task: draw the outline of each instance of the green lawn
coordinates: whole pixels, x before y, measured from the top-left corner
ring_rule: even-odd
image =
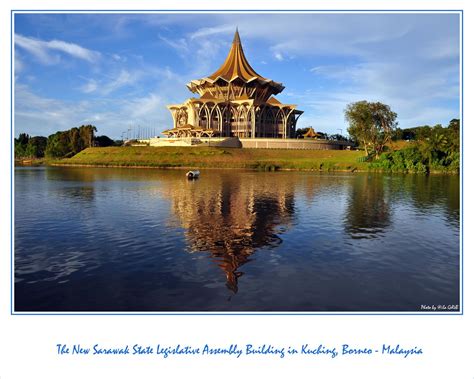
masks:
[[[263,170],[285,169],[298,170],[314,170],[367,171],[367,163],[356,161],[365,154],[361,151],[325,150],[295,150],[273,149],[250,149],[198,147],[108,147],[106,148],[88,148],[71,158],[55,161],[54,164],[77,165],[120,166],[172,167],[201,168],[239,168]]]

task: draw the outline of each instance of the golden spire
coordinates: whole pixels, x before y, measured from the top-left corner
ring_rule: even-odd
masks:
[[[239,32],[238,34],[238,27],[236,27],[236,30],[233,41],[233,45],[235,43],[241,44]]]
[[[236,30],[231,48],[225,61],[219,69],[208,77],[210,80],[215,80],[219,77],[229,82],[237,78],[239,78],[245,82],[255,79],[267,80],[258,74],[250,65],[245,56],[242,46],[238,29],[237,27]]]
[[[279,94],[285,87],[280,83],[265,78],[261,76],[251,67],[244,54],[238,29],[236,28],[235,34],[233,40],[230,50],[225,61],[217,71],[207,77],[192,81],[186,85],[193,93],[198,93],[203,97],[210,87],[223,85],[217,82],[221,80],[225,82],[230,83],[237,79],[241,80],[245,85],[249,84],[254,85],[258,84],[259,87],[265,87],[269,89],[262,94],[267,98],[271,95]],[[214,97],[216,95],[210,95]]]

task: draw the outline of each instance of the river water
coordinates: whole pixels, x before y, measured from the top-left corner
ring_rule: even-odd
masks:
[[[439,310],[455,310],[460,304],[460,239],[459,176],[442,176],[288,172],[263,173],[234,170],[202,170],[199,180],[189,181],[181,170],[78,168],[22,168],[15,168],[14,249],[14,311],[122,312],[127,311],[228,311],[391,312],[423,310],[425,306],[440,305]]]

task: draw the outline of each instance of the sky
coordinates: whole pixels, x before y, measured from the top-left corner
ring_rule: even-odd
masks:
[[[172,119],[166,105],[183,103],[187,98],[199,96],[187,90],[186,83],[212,74],[225,61],[237,26],[246,57],[258,74],[283,84],[286,88],[277,97],[282,103],[295,104],[304,112],[297,124],[298,128],[311,127],[320,132],[348,134],[343,111],[348,104],[360,100],[379,101],[389,105],[398,115],[399,127],[405,128],[423,125],[448,124],[451,119],[460,117],[460,38],[459,15],[446,13],[328,13],[213,13],[45,14],[14,14],[14,134],[25,133],[45,136],[85,124],[94,124],[98,130],[97,134],[120,140],[130,128],[136,133],[139,128],[157,134],[172,127]]]

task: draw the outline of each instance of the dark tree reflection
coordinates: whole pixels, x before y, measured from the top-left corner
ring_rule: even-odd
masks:
[[[391,223],[391,211],[390,202],[387,195],[383,175],[359,175],[354,177],[354,182],[350,189],[348,196],[348,200],[346,216],[344,222],[346,231],[353,239],[368,238],[374,238],[385,230]]]

